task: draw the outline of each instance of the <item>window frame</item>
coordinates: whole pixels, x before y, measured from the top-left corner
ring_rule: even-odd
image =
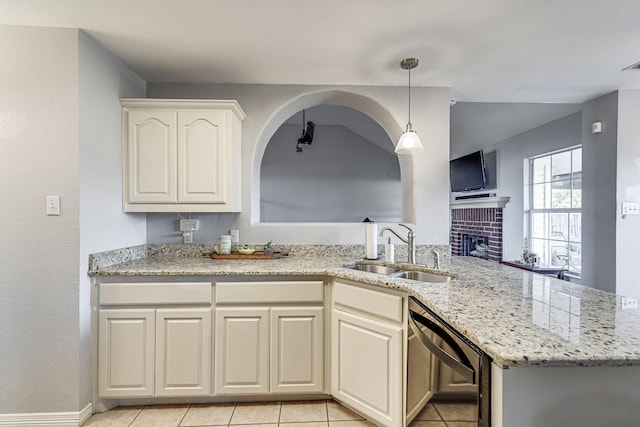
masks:
[[[578,178],[574,169],[574,159],[573,152],[577,150],[582,150],[582,145],[577,145],[562,149],[533,156],[527,159],[528,173],[525,187],[528,194],[527,200],[528,204],[524,211],[524,217],[526,234],[529,244],[529,250],[534,253],[533,244],[534,240],[540,240],[544,241],[547,248],[548,256],[551,257],[552,253],[551,249],[554,242],[562,243],[567,246],[565,266],[568,274],[580,278],[581,274],[581,269],[572,268],[571,261],[571,252],[568,245],[578,245],[581,253],[582,239],[581,227],[582,215],[582,203],[580,200],[580,207],[573,207],[574,193],[574,181],[578,180],[582,181],[582,162],[580,162],[580,175]],[[570,207],[556,208],[549,207],[541,208],[534,208],[534,186],[537,184],[551,184],[551,189],[554,182],[552,172],[550,174],[549,179],[541,182],[534,182],[534,162],[547,157],[551,159],[551,157],[566,152],[571,153],[571,160],[569,174],[569,179],[571,187],[571,192]],[[580,241],[572,240],[570,230],[565,239],[552,239],[550,230],[545,238],[534,237],[534,214],[542,214],[546,215],[555,214],[560,214],[567,215],[568,219],[567,226],[569,230],[572,226],[571,219],[572,214],[580,214]],[[550,220],[547,226],[551,228]],[[579,190],[582,191],[582,182]]]

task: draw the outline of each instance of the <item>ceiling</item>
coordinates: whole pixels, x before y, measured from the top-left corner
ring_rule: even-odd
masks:
[[[617,89],[640,89],[640,72],[621,69],[640,61],[640,2],[636,0],[564,0],[560,2],[521,0],[447,1],[425,0],[41,0],[0,0],[0,24],[82,28],[149,82],[300,84],[405,86],[408,74],[398,66],[402,58],[417,57],[421,63],[411,74],[412,86],[451,87],[451,98],[459,103],[453,110],[453,115],[461,103],[580,103]]]

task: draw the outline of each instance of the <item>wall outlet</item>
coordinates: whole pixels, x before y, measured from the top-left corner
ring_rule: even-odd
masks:
[[[180,231],[185,232],[194,232],[198,231],[199,225],[199,220],[197,219],[180,219]]]
[[[230,230],[230,232],[232,244],[239,244],[239,230]]]
[[[638,215],[640,214],[639,205],[638,203],[629,202],[626,202],[622,203],[622,214],[623,216],[630,215]]]
[[[621,308],[622,310],[633,309],[637,309],[638,307],[638,300],[634,298],[625,297],[621,297]]]

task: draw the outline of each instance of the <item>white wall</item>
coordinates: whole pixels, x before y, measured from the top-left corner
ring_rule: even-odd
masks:
[[[243,211],[238,217],[238,226],[245,241],[258,242],[272,240],[276,243],[364,243],[364,230],[361,223],[321,224],[307,224],[303,226],[292,224],[258,224],[259,188],[259,168],[254,168],[255,164],[259,164],[268,141],[282,123],[295,112],[316,105],[325,104],[344,105],[363,111],[379,123],[387,132],[393,141],[397,140],[405,125],[407,104],[406,87],[238,85],[188,84],[171,84],[156,83],[148,85],[148,96],[152,98],[191,98],[236,99],[248,115],[243,124]],[[404,219],[416,222],[417,243],[448,244],[449,206],[448,170],[449,150],[449,88],[416,88],[412,93],[412,122],[425,147],[425,151],[400,160],[403,177],[404,207]],[[156,239],[154,214],[148,214],[148,239]]]
[[[637,261],[638,246],[637,237],[640,233],[640,216],[629,216],[621,219],[621,202],[640,202],[640,90],[623,90],[605,95],[584,103],[580,112],[526,132],[486,148],[498,150],[498,169],[499,181],[498,194],[512,197],[504,212],[504,260],[516,259],[520,256],[523,232],[523,159],[543,153],[576,145],[582,143],[583,194],[582,223],[582,272],[581,283],[588,286],[640,299],[640,287],[636,284],[640,271],[640,265]],[[603,133],[591,134],[591,124],[597,121],[603,122]]]
[[[146,243],[146,218],[144,214],[123,214],[122,209],[122,127],[120,97],[145,97],[147,83],[134,73],[122,62],[84,32],[79,31],[79,170],[80,174],[79,223],[80,230],[79,255],[80,268],[79,272],[80,372],[80,408],[84,407],[92,398],[91,381],[95,375],[91,370],[91,329],[90,281],[87,275],[89,254],[118,248],[138,245]]]
[[[581,144],[581,114],[577,113],[532,129],[488,147],[487,152],[496,148],[498,161],[497,169],[498,177],[498,185],[496,192],[498,196],[507,196],[511,198],[504,209],[503,224],[503,260],[515,260],[521,257],[524,232],[524,223],[523,219],[525,190],[524,185],[524,159],[545,153]],[[583,225],[583,235],[585,230]]]
[[[621,90],[618,94],[618,120],[616,165],[617,163],[617,191],[616,250],[616,293],[623,295],[640,299],[640,285],[637,280],[640,275],[640,262],[638,262],[640,229],[640,216],[628,216],[622,220],[620,216],[622,202],[633,202],[640,203],[640,119],[640,90]]]
[[[146,227],[145,217],[126,215],[121,212],[120,194],[121,180],[121,141],[119,96],[144,96],[144,82],[87,35],[75,29],[64,29],[0,26],[0,55],[4,59],[0,74],[0,181],[4,209],[0,223],[2,269],[0,275],[0,414],[13,414],[81,411],[92,398],[90,328],[90,283],[86,274],[88,254],[97,251],[144,243]],[[61,195],[61,216],[45,216],[45,195]]]
[[[582,284],[615,293],[617,280],[616,273],[616,198],[617,140],[618,94],[615,92],[585,103],[582,112],[582,135],[583,187],[582,228],[583,232],[582,249]],[[591,123],[600,120],[603,124],[603,132],[599,134],[591,134]]]
[[[261,222],[359,222],[368,217],[377,222],[400,222],[402,211],[402,198],[399,163],[396,156],[342,126],[316,124],[313,144],[296,153],[296,142],[301,134],[301,125],[282,125],[270,140],[263,157],[261,171]]]
[[[0,272],[0,413],[78,411],[80,382],[79,369],[80,360],[78,334],[79,211],[78,194],[79,171],[78,164],[78,57],[77,30],[0,26],[0,95],[0,192],[3,208],[0,223],[0,258],[2,265]],[[45,195],[60,195],[61,216],[45,216]]]

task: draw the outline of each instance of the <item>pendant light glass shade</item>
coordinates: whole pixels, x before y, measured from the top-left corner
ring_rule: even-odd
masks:
[[[408,121],[405,132],[401,136],[394,151],[399,154],[409,154],[418,151],[423,151],[423,147],[417,133],[413,130],[410,117],[411,109],[411,79],[410,77],[411,69],[417,67],[418,63],[418,59],[414,58],[406,58],[401,63],[401,68],[409,71],[409,82],[408,89],[409,93],[408,102],[409,106]]]
[[[395,152],[399,154],[409,154],[416,151],[423,151],[423,147],[417,133],[411,128],[411,124],[409,123],[405,132],[401,136],[395,148]]]

